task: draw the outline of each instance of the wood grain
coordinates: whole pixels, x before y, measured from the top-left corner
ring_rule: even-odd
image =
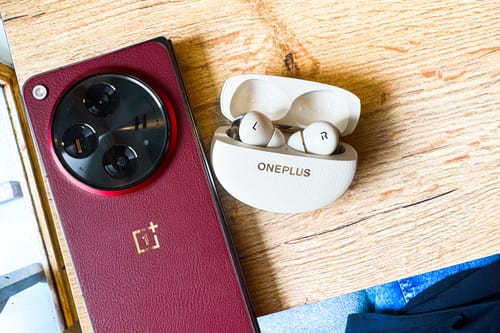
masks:
[[[264,314],[323,299],[376,284],[499,252],[500,248],[500,134],[500,7],[497,2],[465,1],[310,1],[302,3],[291,1],[0,1],[17,72],[21,83],[34,74],[91,57],[160,35],[172,38],[206,152],[216,127],[227,124],[218,107],[218,98],[224,79],[239,73],[263,73],[308,79],[332,84],[351,90],[362,100],[362,115],[357,130],[343,140],[354,146],[359,155],[359,166],[353,185],[342,198],[321,210],[293,215],[268,213],[245,206],[221,190],[221,195],[257,314]]]

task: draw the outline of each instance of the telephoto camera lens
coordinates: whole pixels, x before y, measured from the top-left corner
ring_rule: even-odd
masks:
[[[93,129],[89,126],[85,124],[78,124],[80,125],[75,125],[66,130],[62,138],[62,145],[67,153],[71,156],[79,159],[87,157],[91,155],[96,149],[98,144],[98,140],[96,134]]]
[[[111,177],[116,178],[123,178],[131,176],[135,172],[137,164],[137,157],[134,151],[130,147],[123,145],[115,145],[104,154],[103,163],[105,170]]]
[[[99,83],[91,86],[88,90],[86,94],[84,99],[84,103],[87,108],[89,112],[96,116],[101,117],[107,116],[113,112],[117,107],[119,103],[119,97],[117,92],[113,86],[107,83]]]

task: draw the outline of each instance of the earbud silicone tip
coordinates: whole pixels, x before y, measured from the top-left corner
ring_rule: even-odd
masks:
[[[288,146],[295,150],[303,152],[305,152],[305,150],[301,134],[301,131],[297,131],[290,136],[288,140]]]
[[[276,148],[284,146],[286,142],[284,135],[279,129],[275,128],[274,131],[274,132],[270,140],[267,145],[267,147],[274,148]]]

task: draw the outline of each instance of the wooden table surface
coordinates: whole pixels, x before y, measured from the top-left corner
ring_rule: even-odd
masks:
[[[303,214],[275,214],[247,207],[221,190],[222,200],[246,276],[256,313],[260,315],[324,299],[384,282],[500,252],[500,4],[496,1],[309,1],[301,3],[294,1],[58,1],[2,0],[0,5],[17,73],[21,84],[31,75],[95,56],[161,35],[172,38],[206,153],[216,127],[227,124],[218,107],[220,90],[226,78],[240,73],[262,73],[308,79],[336,85],[354,92],[362,101],[362,114],[357,130],[343,140],[354,146],[359,156],[358,169],[353,183],[343,197],[323,209]]]

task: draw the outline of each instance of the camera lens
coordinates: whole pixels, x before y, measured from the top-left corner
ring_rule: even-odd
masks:
[[[113,86],[108,83],[98,83],[93,85],[88,89],[84,99],[84,103],[90,113],[94,115],[99,117],[103,117],[107,115],[112,113],[117,107],[119,103],[119,98],[118,94]]]
[[[124,178],[133,175],[136,169],[137,165],[137,157],[134,151],[130,147],[123,145],[115,145],[104,154],[103,161],[103,165],[106,172],[110,177],[116,178]]]
[[[78,124],[80,125],[75,125],[66,130],[63,135],[61,144],[66,152],[71,156],[75,158],[84,158],[89,156],[96,150],[98,143],[97,135],[91,127],[85,124]]]

